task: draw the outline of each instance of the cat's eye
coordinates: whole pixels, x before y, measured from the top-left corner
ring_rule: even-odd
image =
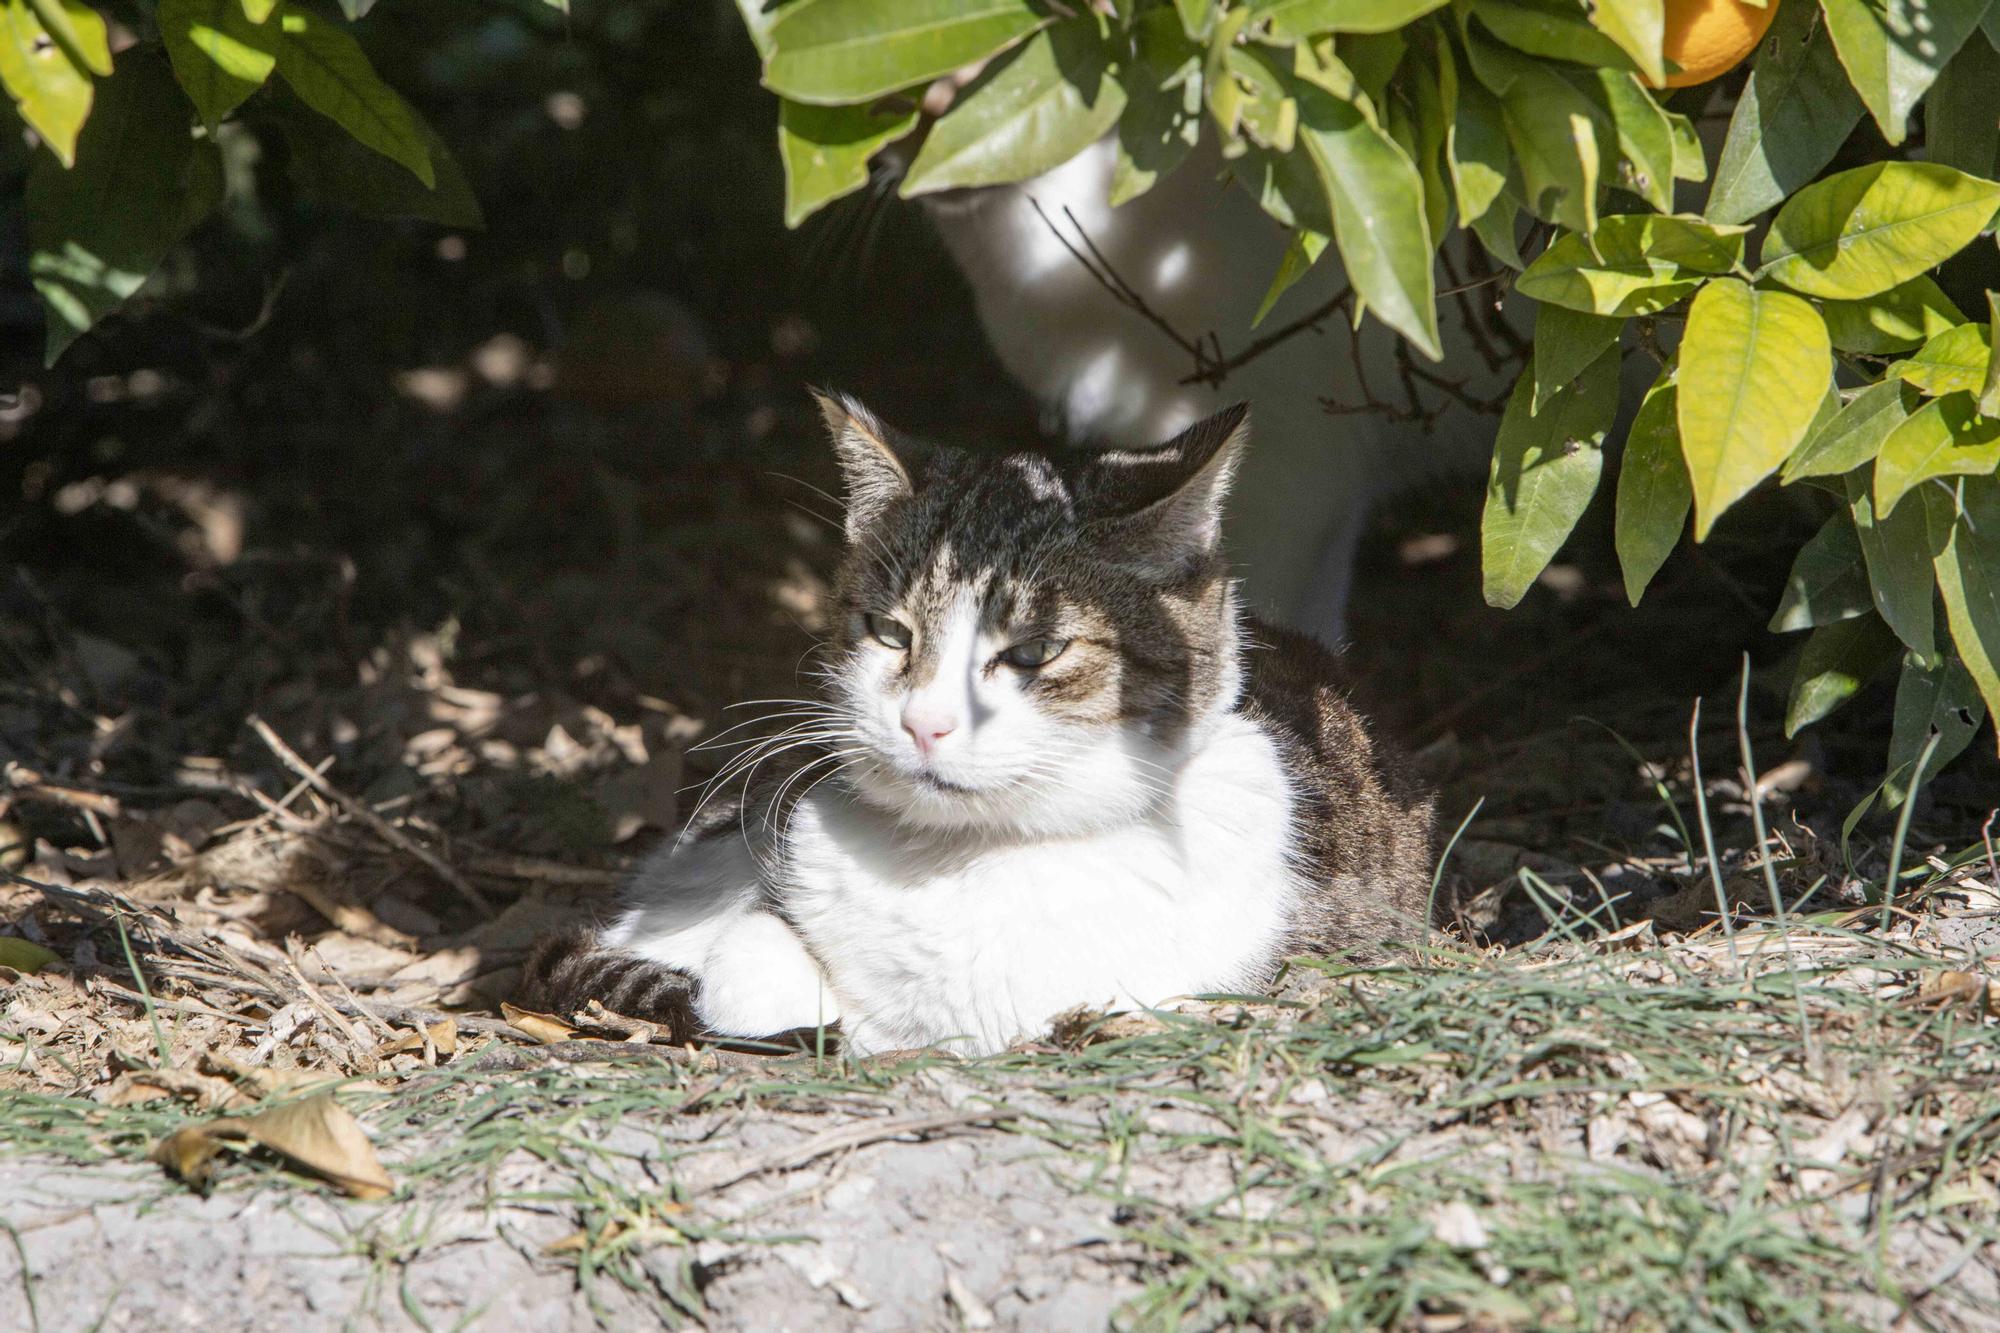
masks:
[[[1069,640],[1050,636],[1045,636],[1022,641],[1011,646],[998,655],[998,660],[1010,666],[1024,670],[1035,670],[1045,666],[1060,656],[1069,644]]]
[[[891,616],[869,613],[864,618],[864,623],[869,634],[878,642],[887,647],[901,651],[909,649],[912,639],[911,630]]]

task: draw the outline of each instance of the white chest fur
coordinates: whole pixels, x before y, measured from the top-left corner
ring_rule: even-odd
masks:
[[[1288,855],[1291,797],[1270,740],[1248,723],[1233,717],[1179,772],[1157,815],[1136,824],[1067,839],[969,844],[901,833],[886,816],[846,798],[814,799],[798,810],[788,842],[784,908],[826,973],[850,1042],[863,1052],[952,1041],[957,1050],[990,1051],[1043,1028],[1053,1015],[1081,1003],[1155,1004],[1187,993],[1245,988],[1260,983],[1275,960],[1298,886]]]

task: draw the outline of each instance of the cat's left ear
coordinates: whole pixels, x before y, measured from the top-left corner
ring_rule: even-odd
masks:
[[[1224,503],[1249,437],[1249,404],[1238,403],[1194,424],[1166,444],[1142,453],[1121,451],[1102,455],[1100,464],[1116,516],[1111,519],[1112,538],[1122,558],[1132,558],[1164,574],[1211,558],[1220,547]]]
[[[914,493],[916,468],[921,464],[916,445],[900,438],[858,402],[844,395],[833,395],[815,391],[814,395],[829,431],[845,484],[846,500],[845,529],[850,542],[874,522],[891,503]]]

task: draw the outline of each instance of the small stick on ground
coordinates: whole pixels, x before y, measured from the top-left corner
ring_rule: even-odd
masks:
[[[441,859],[383,819],[363,802],[338,788],[301,757],[258,716],[252,715],[248,720],[250,726],[279,759],[305,782],[369,828],[386,842],[423,863],[489,919],[496,914],[494,907],[480,892]]]

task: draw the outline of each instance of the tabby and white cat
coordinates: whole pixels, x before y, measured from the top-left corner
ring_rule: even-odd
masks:
[[[1144,452],[975,454],[906,439],[847,400],[822,400],[847,487],[847,552],[835,585],[822,691],[761,754],[776,760],[740,801],[703,817],[638,871],[608,929],[550,941],[529,964],[525,1001],[565,1012],[596,998],[616,1012],[668,1021],[678,1035],[758,1037],[834,1024],[859,1053],[950,1042],[967,1053],[998,1050],[1076,1004],[1154,1004],[1188,993],[1256,988],[1289,952],[1375,949],[1424,934],[1433,839],[1433,804],[1346,701],[1334,660],[1314,641],[1246,618],[1218,546],[1223,499],[1245,449],[1246,408],[1229,408]]]

